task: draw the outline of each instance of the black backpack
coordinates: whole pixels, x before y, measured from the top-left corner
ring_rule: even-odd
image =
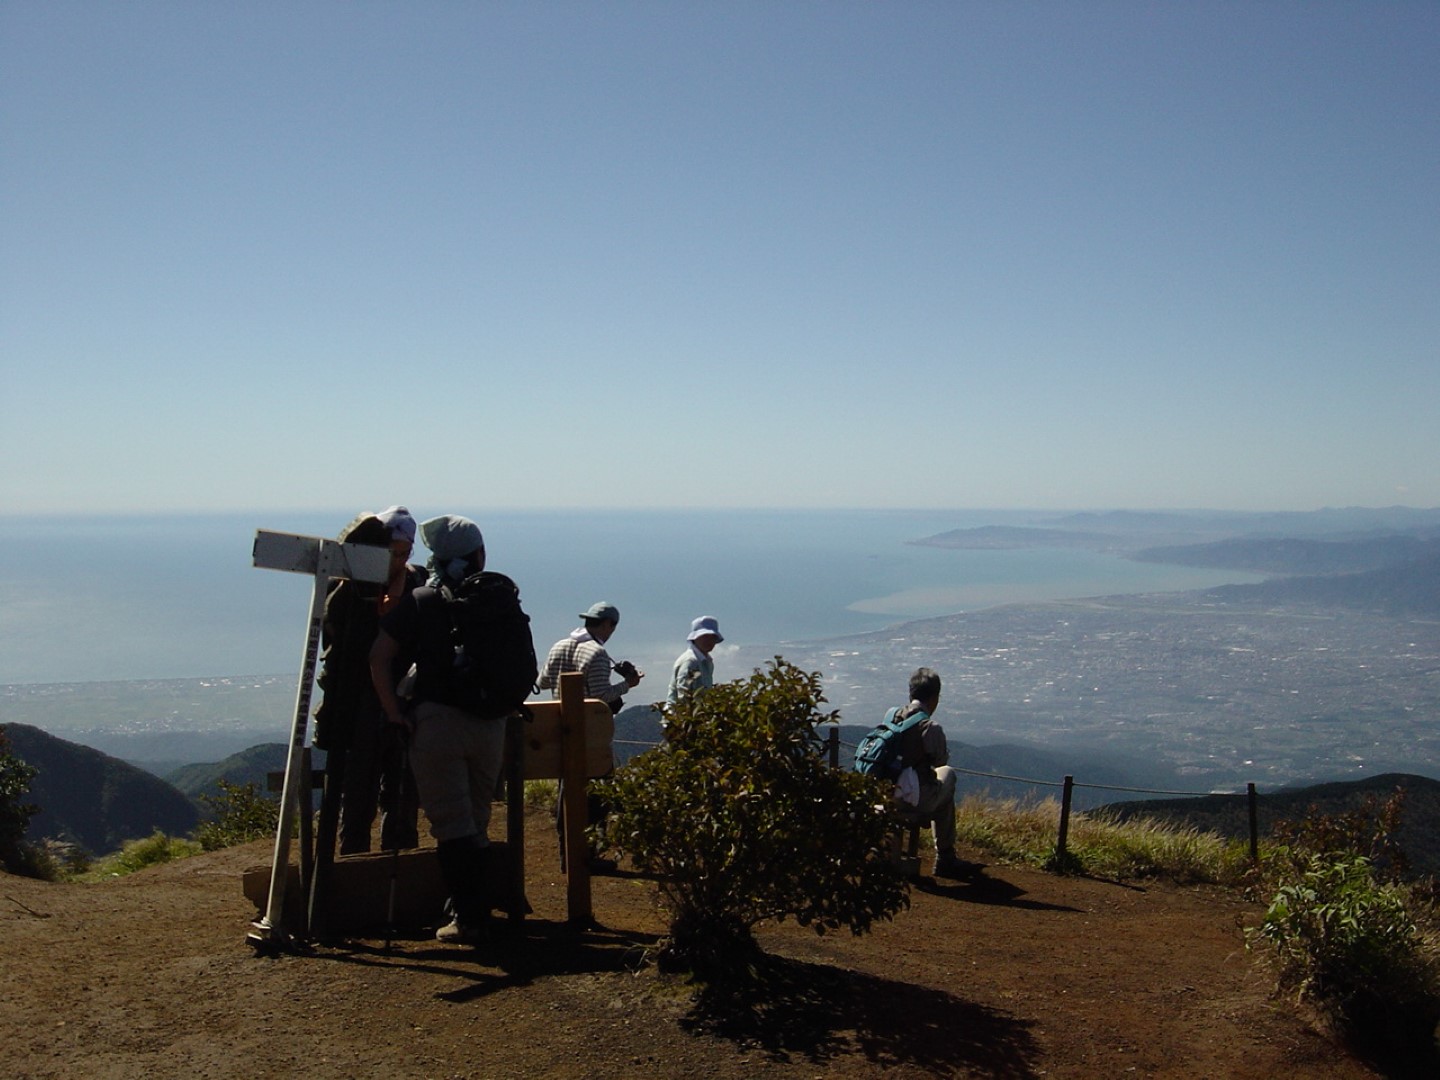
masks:
[[[930,715],[921,709],[903,718],[899,718],[902,708],[890,708],[881,724],[861,739],[855,754],[854,771],[892,781],[897,780],[904,767],[903,743],[906,735]]]
[[[450,682],[450,698],[453,705],[487,719],[509,715],[518,710],[532,691],[539,671],[528,616],[521,608],[518,588],[511,579],[500,573],[483,571],[467,577],[457,588],[441,587],[439,591],[444,598],[452,622],[455,646],[455,663]]]

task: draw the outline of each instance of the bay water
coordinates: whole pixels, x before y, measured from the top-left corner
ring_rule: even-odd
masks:
[[[1077,549],[953,550],[909,543],[950,529],[1033,523],[1044,515],[1014,511],[858,510],[464,510],[485,532],[490,567],[517,580],[540,653],[579,622],[578,613],[599,599],[617,604],[622,618],[610,654],[635,661],[661,690],[694,616],[715,615],[726,637],[717,659],[729,648],[841,637],[905,621],[1008,604],[1087,596],[1194,589],[1254,579],[1254,575],[1137,562]],[[0,684],[59,683],[297,673],[300,667],[312,583],[303,576],[253,568],[250,551],[256,529],[333,537],[351,517],[347,513],[281,512],[113,517],[0,517]]]

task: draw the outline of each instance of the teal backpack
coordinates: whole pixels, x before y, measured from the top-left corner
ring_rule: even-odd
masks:
[[[905,735],[930,716],[925,711],[919,710],[903,719],[896,719],[902,708],[896,707],[890,709],[881,723],[861,739],[856,751],[854,763],[855,771],[893,781],[897,780],[904,766],[902,746]]]

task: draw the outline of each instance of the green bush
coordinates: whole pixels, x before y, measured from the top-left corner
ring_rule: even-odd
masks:
[[[220,794],[212,796],[200,796],[199,801],[206,806],[212,815],[212,819],[204,822],[195,830],[194,838],[207,852],[275,835],[279,820],[279,801],[262,794],[255,783],[237,784],[224,780],[218,780]]]
[[[28,876],[48,876],[40,871],[46,859],[23,839],[31,817],[40,809],[23,801],[36,772],[35,768],[12,754],[3,730],[0,726],[0,864],[7,872]]]
[[[1364,856],[1290,852],[1285,864],[1299,868],[1297,873],[1278,888],[1260,924],[1246,933],[1249,947],[1267,946],[1277,974],[1279,989],[1315,1006],[1338,1030],[1352,1037],[1402,1043],[1429,1041],[1440,1016],[1440,973],[1435,954],[1408,911],[1401,887],[1375,881],[1370,860]]]
[[[558,801],[558,781],[549,779],[525,780],[524,787],[523,806],[527,812],[554,814]]]
[[[1382,803],[1375,794],[1368,794],[1361,804],[1349,810],[1326,815],[1313,803],[1300,819],[1277,821],[1271,831],[1280,857],[1293,853],[1300,860],[1290,868],[1303,873],[1305,859],[1309,854],[1365,856],[1370,862],[1372,875],[1396,883],[1409,875],[1409,861],[1398,840],[1405,804],[1405,791],[1398,789]]]
[[[98,862],[88,872],[89,877],[109,877],[120,876],[177,859],[189,857],[200,852],[202,846],[195,841],[171,837],[158,830],[147,837],[127,842],[120,851]]]
[[[39,846],[39,851],[48,871],[43,875],[49,880],[73,880],[85,877],[94,865],[94,857],[84,846],[72,841],[54,838],[46,838]]]
[[[597,787],[612,806],[605,840],[629,854],[639,867],[658,874],[660,896],[670,916],[670,933],[659,957],[667,966],[717,980],[752,974],[760,954],[752,932],[761,921],[792,919],[821,933],[844,926],[857,935],[908,905],[907,885],[885,854],[891,821],[887,793],[869,778],[848,771],[830,770],[820,755],[815,725],[835,721],[837,714],[818,711],[823,699],[819,674],[806,673],[778,658],[748,679],[712,687],[667,712],[667,745],[632,760]]]

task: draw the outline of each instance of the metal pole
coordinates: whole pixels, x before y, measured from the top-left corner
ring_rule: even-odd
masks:
[[[396,929],[396,904],[398,888],[398,872],[400,852],[399,836],[392,834],[391,839],[393,845],[389,861],[390,871],[385,948],[387,954],[391,949]],[[399,779],[396,795],[396,807],[403,806],[406,793],[406,780],[409,774],[409,752],[408,731],[402,730],[399,770]]]

